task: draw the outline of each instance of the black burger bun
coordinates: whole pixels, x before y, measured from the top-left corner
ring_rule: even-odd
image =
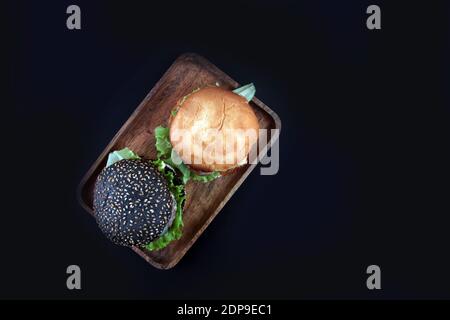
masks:
[[[145,245],[158,238],[171,224],[175,215],[176,207],[175,199],[169,190],[165,179],[152,164],[149,160],[121,160],[103,169],[96,181],[94,192],[94,215],[101,230],[111,241],[117,244],[127,246],[138,246]]]

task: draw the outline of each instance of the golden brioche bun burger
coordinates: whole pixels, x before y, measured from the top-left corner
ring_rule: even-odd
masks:
[[[178,103],[170,122],[170,141],[174,150],[185,164],[198,173],[225,172],[246,163],[249,152],[257,140],[259,129],[258,119],[248,102],[243,96],[228,90],[215,86],[209,86],[197,90],[182,98]]]

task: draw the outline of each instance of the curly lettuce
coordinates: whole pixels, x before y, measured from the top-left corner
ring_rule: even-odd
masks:
[[[167,164],[172,167],[177,169],[181,175],[184,185],[190,180],[206,183],[214,180],[220,176],[220,172],[213,172],[209,174],[201,175],[197,174],[189,169],[182,161],[178,155],[173,148],[170,141],[169,134],[169,128],[161,126],[155,128],[155,135],[156,141],[155,146],[157,151],[158,158],[162,160]]]

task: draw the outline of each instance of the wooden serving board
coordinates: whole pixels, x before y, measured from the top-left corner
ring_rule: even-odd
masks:
[[[238,88],[239,84],[204,58],[196,54],[188,53],[181,56],[176,60],[145,98],[118,132],[88,171],[80,183],[79,192],[79,199],[81,204],[89,213],[93,214],[93,191],[95,182],[98,175],[105,166],[108,155],[112,151],[128,147],[143,158],[156,159],[154,128],[160,125],[167,125],[171,110],[179,99],[199,87],[218,83],[222,87],[229,89]],[[159,251],[151,252],[141,248],[133,247],[134,251],[155,267],[162,269],[168,269],[176,265],[206,228],[254,168],[256,164],[248,164],[212,182],[204,184],[190,181],[186,187],[187,198],[183,212],[184,225],[182,238]],[[260,128],[271,129],[281,129],[281,124],[279,117],[268,107],[255,97],[250,103],[258,118]],[[270,143],[260,149],[261,154],[267,153]],[[269,136],[268,140],[273,142],[278,138],[279,130],[274,136]]]

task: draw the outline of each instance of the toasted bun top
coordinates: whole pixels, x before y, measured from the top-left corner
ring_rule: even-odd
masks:
[[[230,91],[217,87],[205,87],[183,98],[178,110],[170,124],[170,139],[175,151],[185,163],[195,170],[204,172],[225,171],[235,167],[246,161],[248,153],[257,139],[259,127],[258,119],[246,99]]]

